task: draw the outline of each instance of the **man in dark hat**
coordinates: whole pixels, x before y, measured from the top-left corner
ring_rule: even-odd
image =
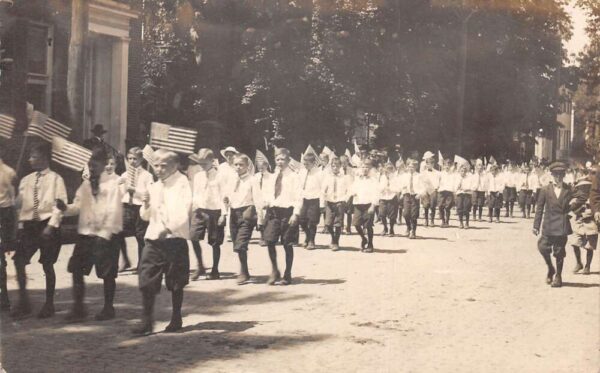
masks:
[[[83,141],[83,146],[91,150],[92,149],[99,146],[105,147],[106,145],[103,138],[104,134],[107,133],[102,124],[95,124],[91,131],[94,136],[90,138]]]
[[[558,161],[551,164],[549,168],[552,178],[551,183],[541,188],[537,202],[533,231],[536,236],[540,233],[540,226],[542,235],[538,241],[538,249],[546,262],[548,269],[546,283],[554,287],[562,287],[562,280],[561,276],[565,254],[565,247],[567,242],[567,238],[572,232],[568,214],[571,208],[570,203],[573,194],[569,186],[563,181],[567,167],[566,163]],[[556,270],[552,265],[551,254],[556,258]]]

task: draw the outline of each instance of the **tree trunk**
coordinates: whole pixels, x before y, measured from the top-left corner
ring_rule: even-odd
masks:
[[[82,140],[84,135],[82,129],[84,121],[84,93],[85,71],[86,62],[85,58],[85,50],[88,27],[88,0],[72,0],[71,7],[71,32],[68,53],[67,95],[68,101],[70,124],[73,129],[73,137],[77,140]]]

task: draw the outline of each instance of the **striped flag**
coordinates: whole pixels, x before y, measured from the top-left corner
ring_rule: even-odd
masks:
[[[153,167],[154,163],[154,151],[150,145],[145,145],[145,146],[142,151],[143,158],[147,161],[150,166]]]
[[[268,159],[264,153],[257,149],[256,151],[255,162],[257,165],[260,164],[264,163],[268,164],[269,171],[271,168],[270,163]]]
[[[289,166],[290,170],[291,170],[294,172],[298,173],[301,169],[303,167],[301,163],[290,157]]]
[[[14,117],[8,115],[2,114],[0,114],[0,137],[3,137],[8,139],[12,138],[12,135],[15,127],[16,121]]]
[[[38,136],[49,142],[53,142],[53,137],[56,136],[63,138],[67,138],[71,132],[71,128],[57,121],[50,118],[45,114],[38,111],[34,111],[31,121],[25,135],[34,136]]]
[[[192,154],[194,151],[197,133],[196,130],[173,126],[166,124],[156,122],[152,122],[151,124],[150,145],[160,148],[186,154]]]
[[[66,167],[76,171],[83,171],[92,154],[91,150],[85,148],[55,135],[52,139],[52,160]]]

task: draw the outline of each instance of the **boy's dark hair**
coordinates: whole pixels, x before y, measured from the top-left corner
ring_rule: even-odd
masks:
[[[39,154],[49,161],[51,157],[51,147],[49,143],[44,142],[42,143],[37,143],[32,146],[30,150],[30,153],[34,153],[34,152]]]

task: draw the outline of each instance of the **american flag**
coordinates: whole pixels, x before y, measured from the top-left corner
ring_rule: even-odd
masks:
[[[160,148],[186,154],[192,154],[194,151],[197,133],[196,130],[173,126],[166,124],[156,122],[152,122],[151,126],[150,145]]]
[[[294,172],[298,173],[302,168],[303,167],[301,163],[290,157],[289,166],[290,170],[291,170]]]
[[[271,167],[269,161],[265,154],[260,151],[261,150],[256,150],[255,162],[257,165],[263,163],[267,163],[269,170]]]
[[[71,132],[71,128],[57,121],[50,118],[45,114],[38,111],[34,111],[30,124],[26,132],[26,135],[34,136],[38,136],[47,141],[53,142],[53,137],[57,136],[63,138],[67,138]]]
[[[154,151],[150,145],[145,145],[145,146],[142,151],[142,155],[143,157],[148,163],[152,168],[154,164]]]
[[[0,114],[0,137],[3,137],[8,139],[12,138],[12,136],[16,122],[14,117],[7,115],[4,114]]]
[[[55,135],[52,139],[52,160],[66,167],[76,171],[83,171],[92,154],[91,150],[85,148]]]

